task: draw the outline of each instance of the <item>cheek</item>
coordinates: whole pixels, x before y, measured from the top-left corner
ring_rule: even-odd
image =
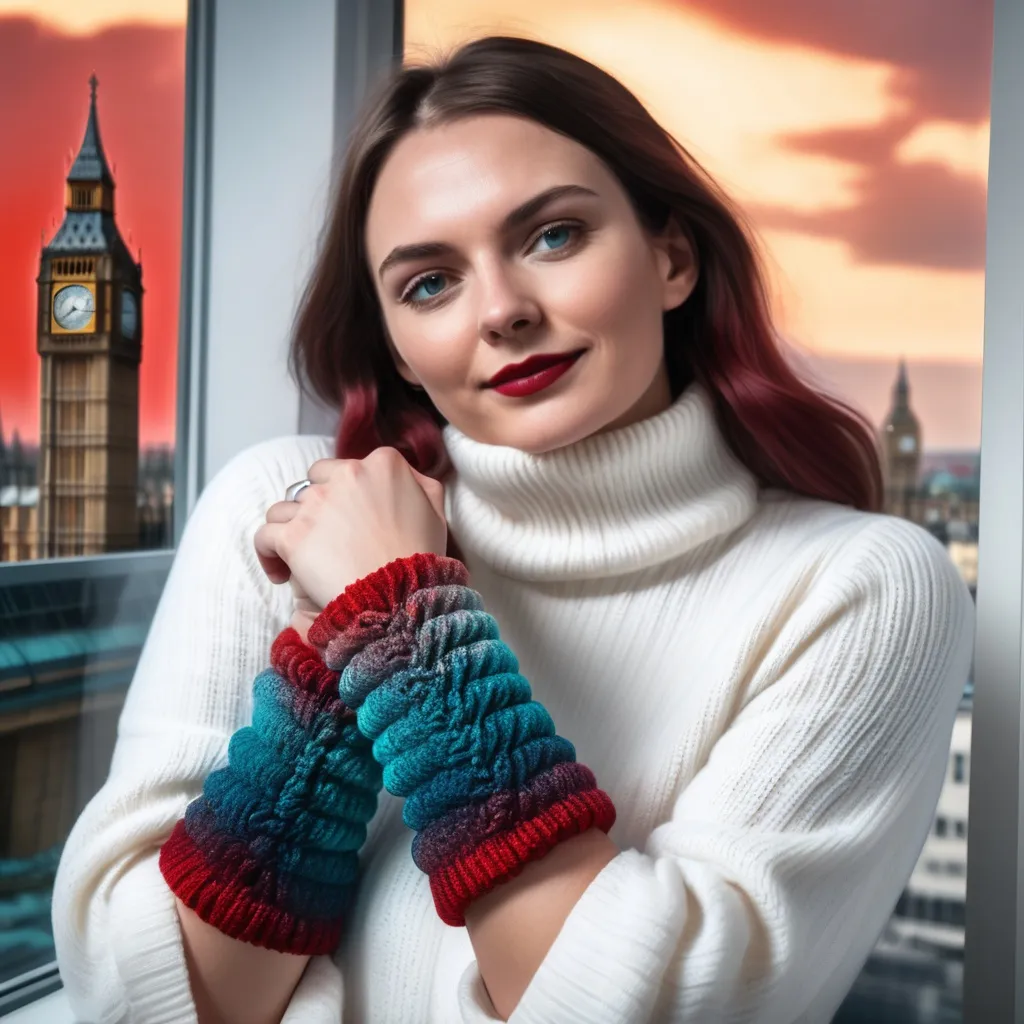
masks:
[[[630,334],[647,326],[649,321],[660,323],[661,319],[659,295],[648,252],[621,251],[616,253],[606,253],[592,260],[581,261],[572,269],[571,278],[562,280],[550,296],[551,305],[568,322],[583,330],[615,337],[624,332]]]
[[[473,355],[475,336],[465,310],[454,309],[459,304],[453,303],[449,307],[424,314],[404,311],[389,324],[396,347],[410,367],[425,381],[443,388],[448,381],[459,381],[464,377]]]

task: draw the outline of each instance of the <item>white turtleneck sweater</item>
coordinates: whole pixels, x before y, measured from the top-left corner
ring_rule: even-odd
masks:
[[[658,416],[541,456],[475,442],[449,426],[444,434],[456,471],[445,493],[449,525],[463,548],[472,579],[540,701],[617,806],[611,837],[621,850],[584,892],[510,1019],[523,1024],[654,1022],[827,1023],[853,983],[910,875],[930,826],[946,770],[952,726],[972,658],[974,611],[970,593],[939,542],[908,521],[759,488],[723,442],[706,393],[696,383]],[[82,1021],[195,1021],[174,901],[158,869],[158,849],[212,770],[225,762],[229,737],[251,719],[251,685],[291,612],[289,587],[270,585],[258,566],[251,541],[267,507],[332,448],[329,438],[291,437],[257,445],[236,457],[205,489],[188,523],[125,704],[109,777],[66,841],[54,892],[54,932],[59,964],[72,1006]],[[283,1018],[289,1024],[446,1024],[498,1021],[480,979],[467,931],[442,924],[433,908],[426,877],[413,864],[399,800],[384,792],[362,853],[365,871],[355,912],[336,956],[312,958]]]

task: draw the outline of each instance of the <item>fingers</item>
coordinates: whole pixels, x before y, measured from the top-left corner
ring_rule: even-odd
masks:
[[[326,458],[315,461],[308,469],[306,476],[314,485],[327,483],[339,470],[340,466],[346,462],[358,460],[347,460],[332,458]]]
[[[285,523],[289,522],[298,514],[299,508],[299,500],[291,500],[289,501],[280,501],[273,504],[268,508],[265,518],[267,523]],[[300,492],[300,500],[302,495]]]
[[[291,574],[288,566],[280,552],[280,546],[283,540],[283,529],[284,523],[268,523],[259,526],[254,536],[254,545],[261,568],[272,582],[278,584],[287,582]]]
[[[261,567],[273,583],[285,583],[290,577],[290,569],[279,553],[276,545],[280,540],[280,532],[267,530],[267,525],[277,526],[289,523],[299,512],[299,501],[279,501],[270,506],[265,514],[266,524],[257,530],[254,540],[257,554]]]
[[[327,483],[346,466],[351,469],[358,468],[359,464],[364,462],[393,460],[395,464],[410,472],[425,494],[439,517],[445,519],[444,497],[445,489],[441,482],[421,473],[412,467],[396,448],[389,446],[380,446],[372,451],[363,460],[352,460],[332,458],[317,460],[308,468],[307,477],[314,485]],[[299,502],[312,488],[308,488],[299,495]]]
[[[314,484],[320,484],[327,483],[335,475],[343,470],[346,466],[350,469],[357,469],[363,463],[374,462],[384,460],[392,460],[403,465],[409,465],[398,450],[390,446],[379,446],[362,459],[348,459],[328,458],[318,460],[312,464],[307,472],[307,478]]]

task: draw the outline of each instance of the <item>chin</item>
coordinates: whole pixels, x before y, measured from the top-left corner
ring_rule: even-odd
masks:
[[[582,440],[600,430],[602,421],[595,424],[579,422],[549,423],[544,425],[543,429],[535,431],[519,431],[513,437],[511,432],[508,440],[497,440],[493,443],[515,448],[530,454],[539,455],[569,446]]]
[[[476,424],[460,426],[458,419],[451,419],[466,435],[484,444],[512,448],[533,455],[539,455],[569,446],[608,429],[610,425],[627,416],[644,390],[639,384],[635,390],[641,394],[631,397],[632,390],[614,386],[596,391],[588,387],[589,397],[585,399],[571,389],[549,402],[542,402],[532,408],[511,408],[502,411],[500,418],[490,415],[490,410],[478,411]]]

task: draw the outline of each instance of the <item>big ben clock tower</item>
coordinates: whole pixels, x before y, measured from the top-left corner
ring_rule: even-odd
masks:
[[[909,386],[905,360],[901,359],[896,383],[893,389],[893,404],[883,426],[882,441],[884,458],[883,465],[885,488],[885,510],[887,514],[908,518],[912,516],[912,501],[916,492],[920,463],[921,430],[919,421],[911,409],[909,401]]]
[[[83,142],[66,179],[66,211],[63,223],[41,254],[38,287],[37,348],[41,358],[39,558],[94,554],[137,547],[138,387],[142,329],[141,264],[135,262],[120,235],[114,220],[114,182],[101,144],[97,115],[97,78],[92,75],[89,113]]]

